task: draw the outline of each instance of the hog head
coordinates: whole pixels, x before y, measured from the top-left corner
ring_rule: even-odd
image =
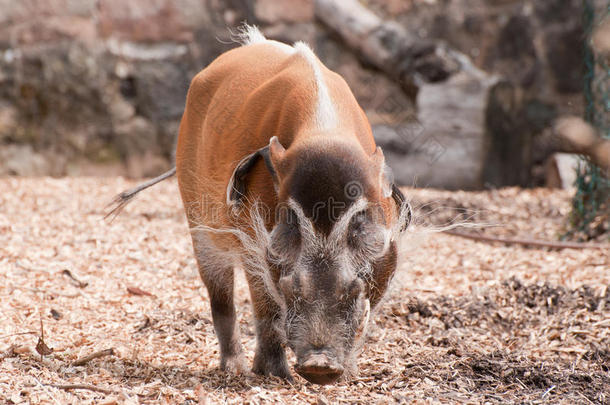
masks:
[[[396,267],[396,229],[405,230],[409,220],[408,206],[398,188],[393,185],[380,148],[368,156],[360,145],[334,141],[326,141],[293,146],[286,150],[274,136],[268,146],[257,152],[264,160],[274,182],[278,202],[267,253],[270,270],[284,301],[285,312],[283,316],[286,342],[298,358],[294,369],[308,381],[319,384],[328,384],[354,371],[354,356],[367,327],[371,308],[379,301]]]

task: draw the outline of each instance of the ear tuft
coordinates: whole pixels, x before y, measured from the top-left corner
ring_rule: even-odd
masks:
[[[269,151],[272,164],[273,163],[274,167],[278,167],[278,166],[283,159],[285,155],[286,151],[279,141],[278,136],[274,136],[270,139],[269,146]]]
[[[385,160],[385,158],[381,147],[377,146],[374,153],[371,156],[372,159],[374,164],[379,167],[384,164]]]
[[[381,147],[377,146],[376,150],[371,156],[373,163],[374,167],[379,171],[379,178],[381,190],[384,198],[389,198],[392,194],[392,187],[394,180],[393,172],[389,166],[385,162],[385,158]]]
[[[383,167],[381,183],[382,187],[383,195],[385,198],[389,198],[392,194],[393,190],[392,190],[394,183],[394,177],[392,169],[384,163]]]
[[[400,224],[400,232],[405,231],[409,226],[411,222],[413,213],[410,204],[406,200],[404,195],[396,185],[392,183],[392,197],[396,204],[398,212],[398,219],[402,221],[402,224]]]

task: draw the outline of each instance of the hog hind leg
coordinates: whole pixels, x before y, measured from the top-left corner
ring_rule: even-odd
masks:
[[[221,359],[220,364],[222,370],[236,374],[247,372],[247,364],[243,352],[240,335],[234,303],[234,267],[233,262],[228,254],[221,251],[203,234],[192,232],[193,244],[200,274],[209,296],[214,328],[219,342]]]
[[[245,265],[246,275],[252,300],[253,309],[256,325],[257,345],[253,365],[253,372],[262,375],[268,376],[273,375],[289,380],[293,379],[289,369],[283,345],[284,339],[278,330],[278,326],[283,328],[283,325],[278,325],[282,318],[282,314],[280,306],[276,303],[266,290],[265,283],[255,271],[250,271]]]

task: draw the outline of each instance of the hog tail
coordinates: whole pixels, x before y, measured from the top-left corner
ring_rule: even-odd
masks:
[[[104,219],[111,223],[122,211],[129,202],[140,192],[150,187],[175,175],[176,173],[176,167],[173,168],[157,177],[143,183],[131,189],[123,191],[114,198],[106,207],[106,209],[113,207],[105,214]]]

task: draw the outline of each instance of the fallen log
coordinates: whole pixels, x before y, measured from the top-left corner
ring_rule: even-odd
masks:
[[[581,154],[587,156],[596,165],[601,168],[607,177],[610,177],[610,140],[603,138],[595,128],[579,117],[563,117],[557,121],[551,133],[555,147],[559,152]]]
[[[405,30],[398,24],[392,21],[384,21],[356,0],[315,0],[315,11],[316,17],[330,28],[339,34],[348,46],[358,53],[363,60],[384,72],[402,86],[409,93],[418,87],[414,82],[417,74],[425,82],[438,82],[446,79],[452,74],[460,70],[459,61],[439,42],[419,39],[416,35]]]
[[[588,158],[594,164],[602,169],[601,173],[610,179],[610,140],[603,138],[597,129],[579,117],[571,116],[565,116],[557,119],[553,126],[546,130],[539,136],[535,140],[533,149],[537,152],[536,160],[541,161],[546,161],[557,154],[573,154],[582,155]]]
[[[398,183],[455,189],[479,189],[487,185],[496,186],[525,184],[529,177],[531,163],[528,154],[523,152],[531,143],[532,134],[521,123],[520,118],[524,103],[520,91],[501,77],[486,73],[472,64],[468,56],[437,41],[424,40],[392,21],[384,21],[356,0],[316,0],[315,16],[339,35],[348,46],[363,60],[383,72],[401,86],[404,91],[415,100],[417,112],[415,125],[422,131],[412,131],[393,128],[394,135],[390,134],[381,143]],[[402,151],[391,149],[398,141],[403,144]]]

